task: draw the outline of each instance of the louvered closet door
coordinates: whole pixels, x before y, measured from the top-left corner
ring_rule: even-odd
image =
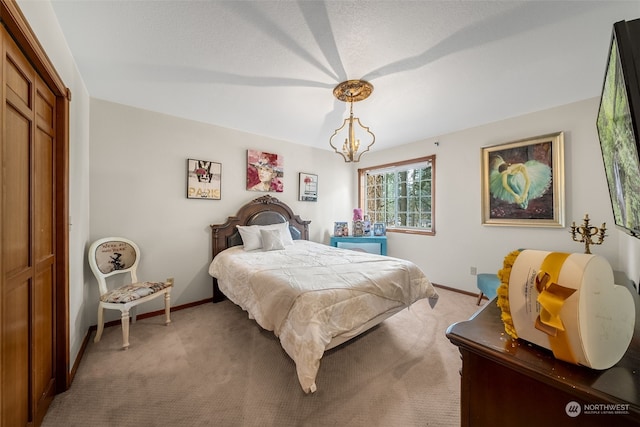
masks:
[[[1,324],[2,328],[1,371],[2,388],[0,392],[3,427],[14,426],[39,425],[54,394],[55,362],[54,340],[55,238],[54,132],[55,100],[52,93],[40,79],[6,32],[2,29],[3,60],[2,69],[3,93],[1,154],[2,166],[2,258],[0,262],[2,276],[1,287]]]

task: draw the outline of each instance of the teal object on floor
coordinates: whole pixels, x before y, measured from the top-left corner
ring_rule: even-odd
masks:
[[[497,275],[495,274],[482,273],[477,275],[477,286],[481,293],[478,296],[477,305],[479,305],[483,295],[487,297],[490,300],[494,298],[497,294],[497,289],[500,285],[500,281]]]

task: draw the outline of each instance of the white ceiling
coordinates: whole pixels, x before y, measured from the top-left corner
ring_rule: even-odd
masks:
[[[348,106],[331,95],[336,84],[347,79],[366,79],[375,86],[371,97],[354,105],[355,115],[377,135],[374,149],[386,148],[600,95],[612,25],[616,21],[640,18],[640,1],[224,1],[158,0],[154,1],[50,0],[82,76],[92,97],[287,141],[327,149],[330,136],[348,114]]]

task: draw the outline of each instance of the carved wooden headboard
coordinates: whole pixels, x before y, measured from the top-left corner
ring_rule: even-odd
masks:
[[[242,240],[236,226],[239,225],[265,225],[281,223],[288,221],[293,240],[305,239],[309,240],[309,227],[310,221],[302,220],[298,215],[294,214],[290,207],[276,198],[268,195],[264,195],[249,202],[240,208],[235,216],[230,216],[224,224],[215,224],[211,225],[212,233],[212,257],[214,257],[223,250],[233,246],[242,245]],[[221,301],[224,297],[219,290],[217,286],[217,280],[213,277],[214,287],[214,302]]]

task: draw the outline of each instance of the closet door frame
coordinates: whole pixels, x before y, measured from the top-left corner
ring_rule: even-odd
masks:
[[[46,84],[55,96],[56,110],[56,119],[55,186],[57,190],[55,197],[55,214],[56,218],[55,229],[56,238],[55,291],[55,366],[56,394],[66,391],[71,385],[69,346],[69,155],[69,104],[71,100],[71,92],[64,84],[16,3],[15,0],[0,0],[0,20]]]

